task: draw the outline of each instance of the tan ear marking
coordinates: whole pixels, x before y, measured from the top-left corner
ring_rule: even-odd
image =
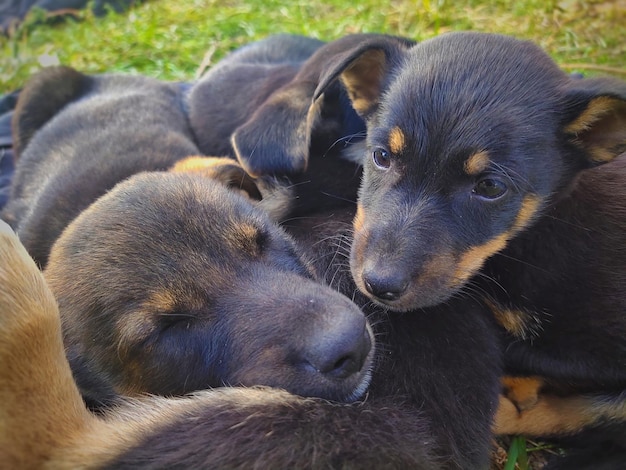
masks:
[[[382,78],[384,74],[386,62],[385,53],[381,50],[371,50],[366,52],[343,72],[341,76],[341,80],[349,93],[354,109],[360,114],[366,114],[378,102],[381,91]]]
[[[590,101],[585,111],[580,114],[577,119],[568,125],[565,129],[566,132],[570,134],[577,135],[591,128],[599,119],[613,110],[617,100],[605,96],[601,96]]]
[[[573,141],[586,148],[592,162],[600,164],[609,162],[622,153],[626,147],[626,101],[606,96],[601,96],[591,100],[585,110],[571,123],[565,127],[565,132],[573,136]]]

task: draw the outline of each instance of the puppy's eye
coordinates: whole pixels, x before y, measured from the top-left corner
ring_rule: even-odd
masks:
[[[501,181],[497,179],[491,178],[485,178],[476,183],[471,192],[475,194],[486,199],[496,199],[504,195],[507,191],[507,186]]]
[[[383,149],[378,148],[372,151],[372,159],[375,165],[380,169],[386,170],[390,167],[391,163],[390,157],[387,151]]]

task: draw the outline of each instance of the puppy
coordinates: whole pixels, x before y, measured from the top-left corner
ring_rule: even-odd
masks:
[[[9,200],[0,217],[17,230],[23,243],[39,265],[45,267],[50,248],[67,224],[92,202],[125,178],[141,171],[165,170],[182,158],[199,153],[188,124],[183,105],[183,91],[181,85],[165,83],[145,77],[116,75],[88,76],[67,67],[50,67],[35,75],[26,85],[20,94],[13,118],[13,141],[16,163]]]
[[[224,385],[270,385],[297,393],[350,402],[364,394],[369,378],[373,353],[373,336],[360,310],[346,298],[315,282],[305,260],[296,252],[290,238],[270,221],[263,211],[253,208],[248,199],[202,176],[148,172],[126,180],[86,209],[69,225],[53,247],[45,275],[59,303],[68,357],[84,395],[92,402],[107,402],[103,392],[112,389],[115,394],[132,395],[145,392],[164,395],[181,394],[194,390]]]
[[[372,468],[442,468],[428,449],[431,439],[424,419],[413,407],[404,408],[396,403],[390,409],[378,402],[378,412],[372,412],[373,403],[353,405],[336,405],[321,399],[302,398],[277,389],[225,388],[203,391],[185,398],[144,397],[125,401],[99,415],[91,414],[83,404],[64,352],[59,314],[53,295],[35,264],[7,225],[0,221],[0,415],[0,460],[8,468],[170,468],[174,466],[189,468]],[[189,185],[198,187],[202,184],[187,178]]]
[[[279,217],[285,197],[278,186],[268,198],[269,180],[252,181],[234,160],[185,156],[196,149],[185,133],[187,123],[178,106],[153,118],[142,114],[178,99],[178,90],[160,82],[118,76],[88,77],[66,68],[47,70],[27,85],[19,101],[15,119],[18,156],[12,208],[33,203],[19,220],[18,229],[30,243],[34,258],[46,266],[45,273],[60,304],[68,357],[84,397],[92,408],[109,404],[116,396],[144,393],[170,395],[223,385],[268,385],[339,401],[352,401],[364,394],[369,379],[373,353],[373,335],[363,315],[350,301],[315,282],[306,261],[294,250],[291,240],[268,217]],[[98,123],[107,121],[105,112],[116,117],[102,132],[116,145],[91,148],[101,138]],[[35,106],[48,89],[63,96],[42,111]],[[31,237],[30,227],[56,226],[46,237]],[[162,170],[166,164],[174,164],[170,171],[127,178],[140,169]],[[259,200],[255,209],[250,199],[218,186],[217,180]],[[48,245],[57,239],[48,266]],[[154,92],[144,104],[141,98],[150,91]],[[269,202],[279,193],[278,204]],[[58,163],[61,157],[72,164]],[[67,172],[81,177],[75,181]],[[126,153],[110,153],[119,148]]]
[[[367,149],[350,259],[352,274],[359,289],[375,302],[393,310],[407,311],[444,303],[463,295],[483,299],[503,328],[507,371],[518,379],[504,384],[509,397],[495,425],[498,432],[549,436],[572,435],[589,428],[608,430],[618,446],[624,446],[626,367],[626,321],[626,252],[619,241],[626,235],[626,213],[622,195],[626,166],[620,155],[626,148],[626,84],[613,79],[576,79],[561,72],[552,60],[535,45],[500,35],[453,32],[411,47],[385,38],[344,39],[345,48],[327,60],[315,96],[321,97],[329,85],[339,81],[346,89],[356,110],[367,123]]]

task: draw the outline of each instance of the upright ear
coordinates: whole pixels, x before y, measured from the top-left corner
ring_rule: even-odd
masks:
[[[331,142],[342,137],[354,127],[353,110],[340,96],[337,86],[332,79],[326,80],[324,86],[320,88],[320,80],[328,75],[328,69],[341,61],[344,56],[366,44],[378,44],[391,50],[402,44],[413,44],[407,40],[390,36],[370,34],[358,34],[344,37],[320,47],[302,66],[299,71],[291,81],[274,92],[253,114],[250,119],[236,130],[230,139],[238,160],[248,173],[254,176],[272,174],[284,175],[304,171],[307,165],[311,140],[320,138]],[[334,87],[333,98],[317,101],[321,94]],[[318,137],[317,131],[324,135]]]
[[[401,37],[382,35],[370,35],[367,39],[328,58],[324,71],[320,78],[314,97],[315,101],[339,78],[350,98],[353,107],[362,118],[366,119],[377,109],[381,95],[386,87],[390,71],[400,63],[404,52],[416,43]]]
[[[574,143],[584,149],[592,165],[607,163],[626,151],[626,83],[616,80],[604,78],[596,79],[572,80],[566,98],[566,107],[568,114],[565,124],[564,130]]]

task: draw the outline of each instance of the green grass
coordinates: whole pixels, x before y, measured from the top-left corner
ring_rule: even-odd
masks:
[[[626,78],[626,42],[623,31],[626,23],[626,6],[623,0],[577,1],[521,0],[510,2],[499,0],[472,1],[428,0],[421,1],[397,0],[366,0],[362,1],[328,0],[302,5],[274,0],[235,1],[231,0],[153,0],[134,7],[127,13],[95,18],[88,12],[80,12],[77,18],[54,24],[44,24],[42,12],[35,12],[9,37],[0,37],[0,93],[19,87],[42,63],[59,62],[89,73],[112,71],[144,74],[170,80],[192,80],[202,62],[213,63],[233,48],[275,32],[299,33],[330,40],[351,32],[388,32],[422,40],[446,31],[468,29],[511,34],[536,41],[568,70],[596,73],[607,73]]]
[[[192,80],[201,69],[215,63],[229,50],[276,32],[290,32],[331,40],[349,33],[362,32],[386,32],[422,40],[451,30],[474,30],[509,34],[534,41],[544,48],[564,69],[589,74],[607,74],[626,79],[626,0],[520,0],[508,2],[503,0],[463,1],[441,0],[327,0],[302,5],[274,0],[152,0],[131,8],[129,12],[96,18],[88,11],[80,12],[76,18],[50,24],[41,12],[34,12],[10,37],[0,37],[0,94],[21,87],[28,76],[46,64],[58,62],[88,73],[117,72],[144,74],[167,80]],[[527,453],[534,450],[523,438],[514,438],[509,449],[506,469],[529,469]]]

